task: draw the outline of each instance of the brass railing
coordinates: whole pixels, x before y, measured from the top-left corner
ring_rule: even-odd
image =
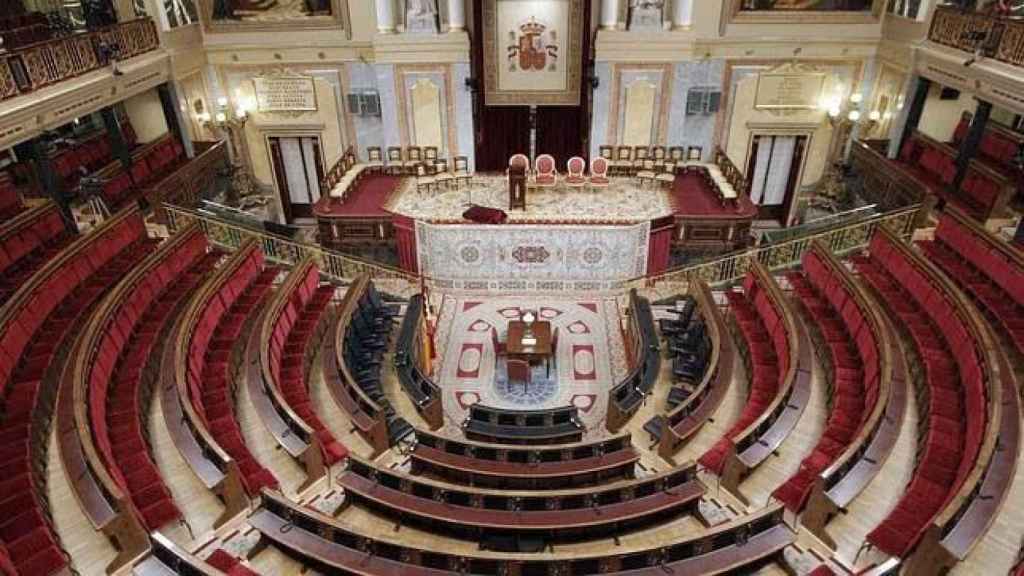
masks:
[[[888,158],[884,152],[889,141],[873,140],[855,140],[851,146],[850,163],[855,176],[854,185],[858,196],[871,203],[876,204],[882,211],[889,211],[920,203],[927,196],[927,189],[913,175]]]
[[[318,245],[275,236],[264,231],[229,222],[185,208],[165,203],[163,209],[166,215],[168,229],[172,233],[197,221],[211,244],[230,251],[237,249],[242,243],[251,238],[258,241],[267,260],[283,265],[294,266],[307,257],[313,258],[322,274],[340,282],[346,282],[361,275],[367,275],[374,280],[403,280],[413,284],[419,281],[416,276],[396,268],[328,250]]]
[[[108,64],[107,57],[99,52],[101,44],[111,47],[119,61],[159,48],[159,41],[153,21],[148,18],[140,18],[92,31],[73,34],[37,43],[0,54],[0,100],[11,98],[100,68]]]
[[[937,7],[933,16],[928,38],[932,42],[971,53],[980,52],[983,56],[1014,65],[1024,66],[1024,21],[975,12],[965,12],[952,7]]]
[[[750,268],[752,262],[758,262],[773,272],[797,266],[816,241],[820,242],[833,253],[841,256],[866,247],[879,227],[883,225],[903,237],[909,237],[916,226],[916,217],[920,206],[916,205],[896,211],[880,215],[854,223],[815,233],[764,247],[757,247],[724,256],[710,261],[669,270],[661,274],[637,281],[652,287],[660,283],[676,283],[687,284],[700,279],[713,287],[731,284],[743,278]]]

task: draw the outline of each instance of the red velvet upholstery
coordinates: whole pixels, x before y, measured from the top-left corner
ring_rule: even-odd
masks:
[[[4,353],[0,360],[0,391],[6,398],[0,429],[0,463],[6,479],[0,492],[0,540],[7,548],[13,563],[21,574],[50,574],[66,566],[66,561],[56,541],[43,505],[44,495],[37,493],[32,478],[34,471],[33,461],[39,456],[33,443],[40,431],[36,428],[50,416],[39,411],[52,408],[52,398],[40,403],[42,391],[41,381],[71,328],[108,289],[152,249],[154,243],[147,239],[142,219],[138,215],[122,219],[81,240],[71,248],[77,252],[66,266],[45,277],[36,278],[26,285],[28,292],[10,310],[11,314],[0,328],[0,341],[4,342]]]
[[[222,549],[216,549],[210,556],[206,558],[206,563],[214,567],[231,576],[258,576],[258,573],[243,565],[239,559]]]
[[[608,175],[609,169],[609,164],[608,160],[602,157],[596,157],[591,160],[591,169],[590,182],[592,186],[607,186],[609,183]]]
[[[911,551],[932,520],[959,488],[976,461],[987,424],[985,382],[976,348],[979,344],[970,337],[965,324],[943,290],[931,283],[928,275],[881,233],[872,238],[869,258],[854,259],[858,270],[880,295],[888,307],[909,332],[924,366],[924,379],[929,398],[921,418],[924,423],[923,451],[908,488],[895,508],[866,538],[869,542],[886,554],[903,557]]]
[[[307,376],[304,372],[304,355],[315,330],[334,293],[334,288],[331,284],[319,285],[319,270],[312,265],[288,297],[288,303],[275,322],[269,346],[271,371],[275,382],[290,407],[313,429],[319,440],[325,464],[332,465],[348,457],[348,451],[325,426],[313,407],[306,384]]]
[[[243,487],[249,496],[255,496],[265,487],[277,488],[278,480],[254,458],[246,446],[235,414],[230,372],[231,367],[226,354],[239,338],[245,320],[257,307],[270,289],[278,270],[271,268],[265,268],[262,253],[253,249],[244,261],[219,288],[216,296],[208,300],[189,342],[187,377],[192,404],[210,432],[220,445],[239,466]]]
[[[89,417],[96,444],[111,475],[132,499],[147,529],[155,530],[168,523],[180,519],[181,515],[150,456],[142,432],[145,415],[140,413],[140,387],[143,376],[142,370],[156,347],[158,335],[178,304],[202,279],[215,264],[218,257],[217,253],[207,253],[207,244],[203,234],[195,233],[145,274],[127,295],[107,317],[107,324],[89,375]]]
[[[702,466],[720,474],[728,456],[733,449],[732,437],[742,432],[761,417],[774,401],[789,367],[789,343],[781,313],[772,302],[766,290],[759,285],[755,275],[752,271],[744,279],[742,292],[733,290],[726,292],[726,296],[749,352],[751,369],[750,378],[750,393],[739,417],[717,443],[698,460]]]
[[[11,178],[4,175],[0,175],[0,224],[18,214],[24,207],[21,200],[20,195]]]
[[[556,182],[557,174],[555,161],[553,157],[547,154],[541,154],[536,158],[535,165],[535,179],[538,186],[553,186]]]
[[[816,480],[850,444],[879,400],[880,367],[878,346],[875,337],[865,319],[865,313],[842,281],[838,271],[812,251],[804,256],[802,264],[803,273],[793,272],[786,276],[823,337],[832,357],[832,407],[824,432],[813,450],[801,463],[796,473],[773,492],[773,496],[794,512],[800,512],[805,505]]]
[[[997,247],[1002,241],[964,224],[952,216],[946,215],[941,218],[935,234],[936,241],[917,243],[923,252],[967,293],[972,296],[996,323],[1001,326],[1019,352],[1024,353],[1024,270]]]
[[[567,163],[567,170],[566,183],[572,186],[583,186],[586,182],[584,175],[586,164],[583,158],[577,156],[569,159]]]
[[[14,221],[7,226],[0,226],[0,304],[6,301],[31,275],[71,242],[75,237],[64,224],[63,219],[56,205],[51,203],[31,221],[23,221],[16,227]]]

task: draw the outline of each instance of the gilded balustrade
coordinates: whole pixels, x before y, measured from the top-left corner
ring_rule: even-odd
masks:
[[[416,276],[396,268],[368,261],[325,249],[319,245],[292,240],[270,234],[177,206],[165,203],[163,207],[169,231],[174,232],[196,221],[205,233],[210,243],[226,250],[235,250],[251,237],[258,241],[267,260],[283,265],[294,266],[309,256],[313,258],[322,274],[339,282],[345,282],[362,275],[367,275],[374,280],[400,280],[414,286],[419,282]]]
[[[153,21],[148,18],[140,18],[92,31],[79,33],[29,45],[0,55],[0,100],[7,99],[96,70],[108,64],[100,54],[101,43],[118,48],[117,57],[122,60],[157,49],[159,41]]]
[[[983,56],[1018,66],[1024,65],[1024,21],[976,12],[966,12],[950,7],[937,7],[933,16],[928,38],[932,42],[971,53],[980,51]]]
[[[876,216],[854,223],[824,231],[820,231],[765,247],[757,247],[698,264],[673,269],[639,282],[651,286],[666,283],[687,285],[699,279],[714,287],[731,284],[743,278],[755,260],[771,271],[779,271],[799,265],[805,253],[809,252],[814,242],[819,241],[833,253],[843,255],[866,247],[880,226],[884,226],[904,237],[909,237],[916,226],[916,217],[920,206],[914,206]]]

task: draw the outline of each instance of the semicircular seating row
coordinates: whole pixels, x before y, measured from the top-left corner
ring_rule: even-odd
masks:
[[[456,439],[411,429],[381,390],[380,368],[396,313],[366,278],[357,279],[338,303],[310,260],[285,273],[267,264],[253,241],[228,255],[211,248],[197,226],[186,228],[159,246],[148,238],[138,211],[124,210],[84,237],[57,228],[51,205],[28,209],[40,222],[18,216],[0,225],[3,265],[26,276],[0,307],[1,461],[10,472],[0,493],[0,574],[50,574],[71,568],[46,508],[44,443],[55,415],[62,466],[84,512],[120,552],[110,568],[154,562],[179,573],[250,573],[244,563],[219,549],[204,562],[171,544],[158,530],[182,518],[182,502],[175,502],[155,463],[144,422],[150,396],[159,392],[170,436],[199,479],[225,505],[217,526],[250,509],[249,523],[271,544],[290,550],[313,566],[372,573],[597,573],[713,570],[773,559],[795,539],[781,514],[787,508],[827,543],[826,523],[853,500],[881,469],[892,448],[916,366],[921,374],[922,435],[920,460],[899,503],[866,539],[913,575],[963,560],[998,514],[1010,485],[1019,445],[1019,405],[999,341],[1020,347],[1024,269],[1020,255],[951,210],[940,223],[935,243],[921,243],[918,250],[880,229],[865,254],[853,257],[856,275],[820,245],[809,250],[799,271],[785,275],[799,306],[759,264],[726,296],[750,382],[742,413],[698,462],[741,499],[741,482],[788,439],[809,396],[813,341],[825,366],[830,407],[821,436],[792,476],[773,491],[775,502],[759,512],[652,550],[585,556],[524,557],[503,552],[543,548],[551,543],[613,536],[693,513],[705,489],[692,462],[655,475],[636,475],[639,456],[628,434],[604,440],[548,446],[510,446]],[[347,503],[444,535],[475,539],[496,551],[478,556],[423,550],[371,539],[281,496],[276,476],[253,456],[239,425],[234,388],[244,381],[259,416],[284,450],[306,469],[306,487],[343,460],[349,464],[337,481],[348,493]],[[706,285],[693,290],[706,364],[689,396],[676,401],[661,422],[659,452],[669,458],[710,417],[731,380],[728,326]],[[377,454],[416,432],[411,448],[412,475],[389,470],[350,455],[324,424],[307,388],[313,360],[322,350],[327,386]],[[403,326],[396,366],[420,361],[423,331]],[[435,387],[420,370],[410,393],[428,421]],[[530,491],[509,495],[477,487]]]

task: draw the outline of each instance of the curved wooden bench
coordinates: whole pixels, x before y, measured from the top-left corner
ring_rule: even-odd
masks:
[[[252,400],[263,422],[275,437],[279,444],[306,470],[307,480],[299,490],[301,492],[325,475],[329,466],[344,458],[348,453],[333,437],[308,405],[305,377],[326,326],[321,320],[322,307],[309,311],[315,314],[314,325],[307,338],[301,340],[300,364],[294,368],[299,372],[294,385],[301,387],[301,391],[291,395],[305,398],[305,404],[297,407],[290,402],[282,377],[283,367],[294,330],[298,333],[296,325],[307,313],[307,306],[319,306],[328,302],[313,301],[319,278],[319,272],[311,259],[305,259],[295,267],[268,303],[258,330],[253,330],[249,338],[247,378]]]
[[[985,322],[950,280],[922,256],[885,229],[880,229],[870,244],[870,259],[856,258],[857,266],[896,315],[903,319],[916,343],[929,387],[928,421],[923,455],[900,502],[868,536],[867,541],[886,554],[903,559],[905,574],[925,574],[950,567],[965,556],[992,523],[1007,493],[1014,472],[1019,441],[1018,395],[1006,396],[1007,378],[1017,390],[1006,360]],[[938,384],[952,377],[961,384],[956,405]],[[943,421],[964,422],[964,431],[950,429]],[[940,482],[951,474],[951,481],[947,487]],[[892,281],[892,272],[899,274],[899,282]],[[938,410],[954,413],[942,417]]]
[[[214,525],[218,527],[248,508],[249,498],[238,461],[224,449],[211,432],[205,418],[192,403],[192,383],[200,378],[203,359],[192,358],[192,340],[201,323],[206,322],[204,329],[210,332],[206,339],[211,338],[217,323],[227,307],[221,300],[222,292],[230,305],[239,296],[232,284],[233,278],[246,266],[250,259],[263,260],[254,241],[247,241],[241,246],[192,297],[172,330],[169,344],[165,349],[161,367],[162,407],[165,423],[176,447],[202,483],[222,500],[225,509]],[[206,321],[205,312],[209,305],[220,311],[216,317]],[[258,486],[253,494],[258,494]]]
[[[629,434],[589,443],[548,447],[527,448],[519,446],[504,446],[451,439],[417,430],[417,443],[410,455],[413,474],[428,472],[452,481],[491,488],[529,490],[555,490],[569,487],[590,485],[615,479],[632,477],[641,455],[633,448]]]
[[[63,349],[73,333],[105,291],[152,250],[155,242],[148,240],[143,219],[135,208],[118,213],[47,261],[0,309],[0,393],[4,400],[0,432],[5,442],[0,448],[0,464],[6,476],[0,486],[0,540],[5,544],[16,567],[22,573],[49,574],[68,568],[68,560],[60,548],[45,505],[48,498],[36,488],[44,483],[37,478],[46,468],[35,465],[41,457],[39,440],[47,437],[60,382],[59,371],[66,360]],[[126,540],[124,555],[135,555],[134,547]],[[65,471],[71,484],[78,480],[70,469]]]
[[[174,236],[127,274],[99,305],[86,326],[76,338],[63,373],[57,413],[58,443],[63,466],[75,479],[70,485],[93,528],[105,534],[121,552],[109,568],[115,571],[149,548],[148,530],[160,527],[147,525],[148,516],[142,512],[144,506],[168,503],[170,496],[149,459],[129,471],[115,455],[107,417],[108,386],[112,383],[116,366],[125,361],[126,350],[132,346],[143,347],[144,357],[131,360],[139,376],[158,334],[140,335],[137,331],[147,310],[153,310],[153,303],[190,267],[201,260],[206,253],[206,240],[198,226],[194,225]],[[157,479],[160,497],[141,495],[145,501],[133,502],[135,494],[127,480],[130,473],[141,473]],[[136,405],[134,430],[144,427],[138,409],[138,397]],[[137,387],[137,380],[118,383],[118,387]],[[172,518],[179,518],[180,514],[171,502]],[[143,443],[136,447],[143,456],[148,448]],[[141,434],[134,441],[142,441]]]
[[[578,408],[573,406],[533,410],[522,410],[502,409],[476,404],[470,407],[469,415],[462,425],[466,437],[473,440],[503,444],[521,445],[574,443],[582,440],[584,431],[578,417]]]
[[[825,529],[825,524],[856,497],[876,475],[889,456],[899,434],[906,402],[906,382],[909,378],[902,360],[902,351],[879,305],[840,262],[818,242],[803,258],[803,274],[794,272],[788,275],[798,298],[817,326],[818,350],[832,350],[832,355],[822,355],[830,367],[831,412],[822,437],[794,475],[772,493],[790,510],[800,514],[800,522],[833,548],[834,542]]]
[[[742,500],[747,501],[738,488],[743,479],[779,447],[795,426],[808,402],[813,361],[811,347],[806,334],[774,279],[760,263],[754,262],[743,284],[745,294],[753,309],[749,312],[764,327],[777,364],[773,365],[778,382],[771,400],[754,412],[751,407],[752,397],[748,397],[748,403],[740,420],[709,450],[698,460],[701,464],[719,476],[720,484]],[[748,342],[744,357],[749,374],[754,374],[751,347]],[[774,316],[771,326],[763,325],[762,314],[769,312]],[[762,297],[765,304],[754,304]],[[758,383],[752,382],[752,388],[756,388]],[[761,312],[755,306],[761,306]]]
[[[417,410],[431,428],[435,430],[443,426],[444,418],[440,388],[429,377],[431,360],[424,357],[424,318],[423,309],[424,303],[422,295],[417,294],[410,299],[399,332],[394,359],[395,368],[403,389],[415,406]]]
[[[366,394],[352,375],[344,355],[344,343],[352,315],[369,286],[369,277],[363,276],[356,279],[349,287],[337,308],[337,313],[330,320],[333,324],[324,340],[321,357],[325,382],[335,401],[350,417],[355,427],[373,449],[375,456],[390,448],[390,443],[384,409]]]
[[[651,477],[605,486],[543,493],[498,491],[454,487],[380,468],[353,457],[347,472],[337,478],[338,485],[345,490],[346,502],[356,503],[431,531],[489,539],[507,537],[537,537],[552,542],[616,535],[628,530],[652,525],[693,511],[705,488],[696,478],[696,466],[692,463]]]
[[[613,433],[621,429],[641,406],[646,396],[650,394],[659,377],[661,359],[658,335],[649,301],[640,296],[634,288],[630,293],[630,321],[626,336],[626,348],[631,364],[631,369],[625,379],[609,391],[608,409],[605,421],[607,429]]]
[[[516,554],[485,554],[465,556],[438,550],[427,550],[407,546],[394,539],[380,540],[369,538],[310,508],[297,505],[280,495],[265,490],[261,507],[249,519],[250,525],[260,532],[263,540],[293,552],[312,565],[326,567],[326,571],[341,571],[362,574],[414,574],[418,576],[453,576],[457,574],[503,574],[507,576],[524,576],[536,574],[570,574],[574,576],[591,576],[599,574],[625,576],[664,576],[668,574],[690,574],[713,575],[742,573],[746,567],[754,568],[764,562],[780,556],[782,550],[794,541],[794,533],[784,524],[782,506],[770,506],[758,512],[656,548],[641,548],[604,554],[557,553],[538,558]]]
[[[691,291],[704,322],[711,345],[711,353],[702,380],[690,395],[666,416],[658,446],[659,455],[667,459],[673,457],[683,443],[693,436],[711,417],[720,405],[732,381],[735,349],[724,318],[707,284],[701,281],[694,284]]]

